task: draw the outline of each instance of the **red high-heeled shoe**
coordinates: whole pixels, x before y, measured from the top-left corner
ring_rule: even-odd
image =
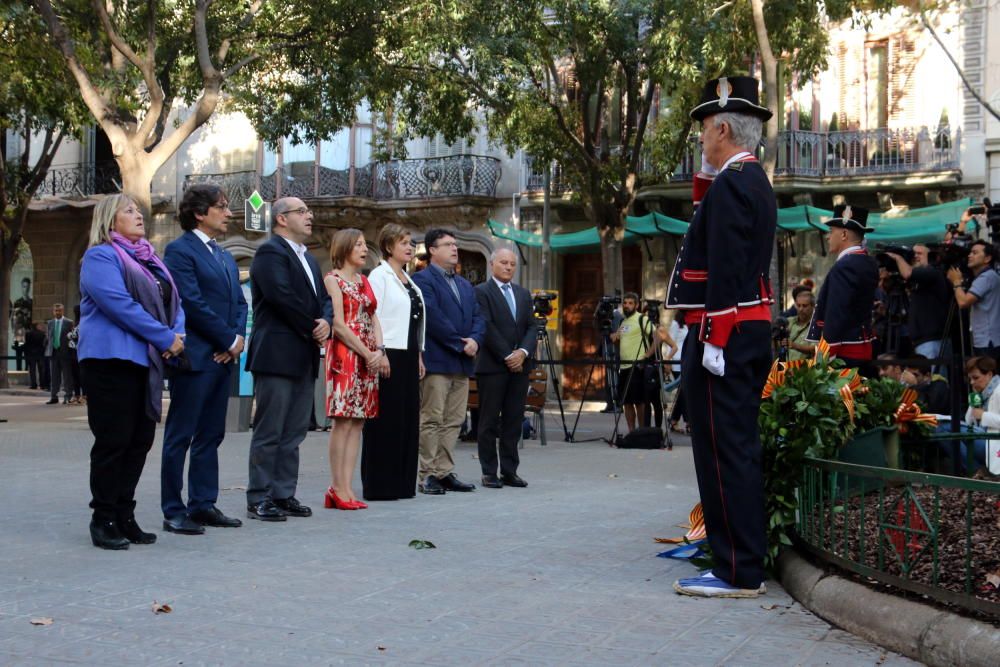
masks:
[[[326,492],[324,499],[324,506],[329,509],[334,508],[341,510],[354,510],[359,509],[350,501],[345,501],[338,497],[331,486]]]
[[[368,508],[368,504],[362,501],[358,500],[349,501],[355,505],[356,509],[366,509]]]

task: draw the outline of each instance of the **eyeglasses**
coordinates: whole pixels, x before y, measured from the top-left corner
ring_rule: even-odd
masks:
[[[209,207],[214,208],[221,210],[229,210],[229,206],[228,202],[224,202],[222,203],[213,204]]]
[[[292,213],[296,213],[301,215],[305,215],[305,214],[310,212],[310,209],[304,206],[299,208],[290,210],[285,212],[285,215]]]
[[[453,241],[454,242],[444,242],[438,243],[433,246],[431,246],[432,248],[445,247],[458,247],[457,243]]]

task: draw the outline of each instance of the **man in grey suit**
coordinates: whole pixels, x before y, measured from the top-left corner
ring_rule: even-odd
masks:
[[[73,328],[74,322],[64,316],[64,305],[56,302],[53,306],[53,318],[47,322],[47,334],[45,354],[50,366],[50,400],[46,403],[50,405],[59,404],[58,395],[61,384],[64,391],[64,404],[68,404],[73,393],[72,370],[70,362],[70,349],[68,343],[68,335]]]
[[[517,256],[509,249],[499,249],[492,254],[490,260],[492,277],[475,288],[480,311],[486,323],[485,340],[477,358],[476,373],[479,401],[478,451],[483,474],[482,485],[488,488],[499,488],[503,486],[526,487],[527,483],[517,475],[519,460],[518,448],[533,357],[537,343],[537,327],[533,315],[532,297],[526,289],[511,282],[517,266]],[[498,471],[498,436],[499,440],[499,476]]]
[[[324,286],[319,266],[305,246],[312,233],[312,213],[299,198],[287,197],[275,201],[272,207],[273,237],[258,248],[251,266],[251,289],[254,316],[245,367],[253,373],[257,406],[250,450],[247,510],[249,518],[264,521],[285,521],[288,516],[307,517],[313,512],[295,498],[299,465],[299,445],[306,438],[313,401],[313,385],[319,369],[320,350],[329,336],[332,322],[332,302]]]

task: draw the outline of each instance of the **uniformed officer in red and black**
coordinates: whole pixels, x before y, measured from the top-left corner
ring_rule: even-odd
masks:
[[[830,346],[830,354],[843,360],[848,368],[858,368],[863,375],[872,376],[874,371],[872,342],[875,338],[872,326],[872,313],[878,281],[878,269],[876,261],[868,254],[862,244],[865,232],[872,231],[866,226],[868,215],[866,208],[844,205],[834,207],[834,216],[825,223],[830,228],[827,243],[830,254],[837,254],[837,259],[821,286],[807,340],[815,342],[822,337]]]
[[[776,200],[771,184],[754,154],[760,142],[763,122],[773,114],[759,104],[758,82],[750,77],[724,77],[707,83],[700,104],[693,109],[690,117],[700,122],[705,172],[696,182],[695,197],[701,200],[682,245],[668,288],[667,307],[685,310],[690,330],[682,356],[682,386],[691,420],[693,453],[708,539],[714,558],[714,568],[699,577],[678,580],[673,586],[678,593],[709,597],[755,597],[764,592],[766,542],[762,468],[758,421],[761,394],[771,362],[770,305],[773,300],[768,278],[776,226]],[[706,180],[714,173],[714,178],[705,191]]]

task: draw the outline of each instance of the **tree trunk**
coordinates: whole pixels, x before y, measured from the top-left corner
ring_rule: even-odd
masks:
[[[10,338],[10,325],[11,307],[10,290],[12,271],[17,258],[16,245],[11,249],[11,238],[5,238],[0,244],[0,348],[4,357],[8,354]],[[4,359],[0,366],[0,388],[9,388],[9,360]],[[19,234],[16,240],[19,244],[20,238]]]
[[[763,11],[764,0],[751,0],[754,25],[762,64],[763,76],[763,82],[766,98],[766,105],[773,113],[771,119],[767,121],[765,131],[766,136],[765,141],[764,159],[762,164],[769,179],[773,182],[777,156],[779,119],[778,114],[778,100],[779,96],[777,76],[777,60],[771,48]]]
[[[601,242],[601,253],[603,276],[603,289],[605,295],[620,294],[624,293],[622,249],[624,237],[624,213],[611,206],[594,206],[594,215]]]
[[[140,207],[147,222],[147,234],[149,230],[149,224],[151,220],[151,187],[152,179],[159,165],[153,166],[150,154],[143,153],[137,156],[121,155],[116,158],[121,173],[123,193],[130,197]]]

